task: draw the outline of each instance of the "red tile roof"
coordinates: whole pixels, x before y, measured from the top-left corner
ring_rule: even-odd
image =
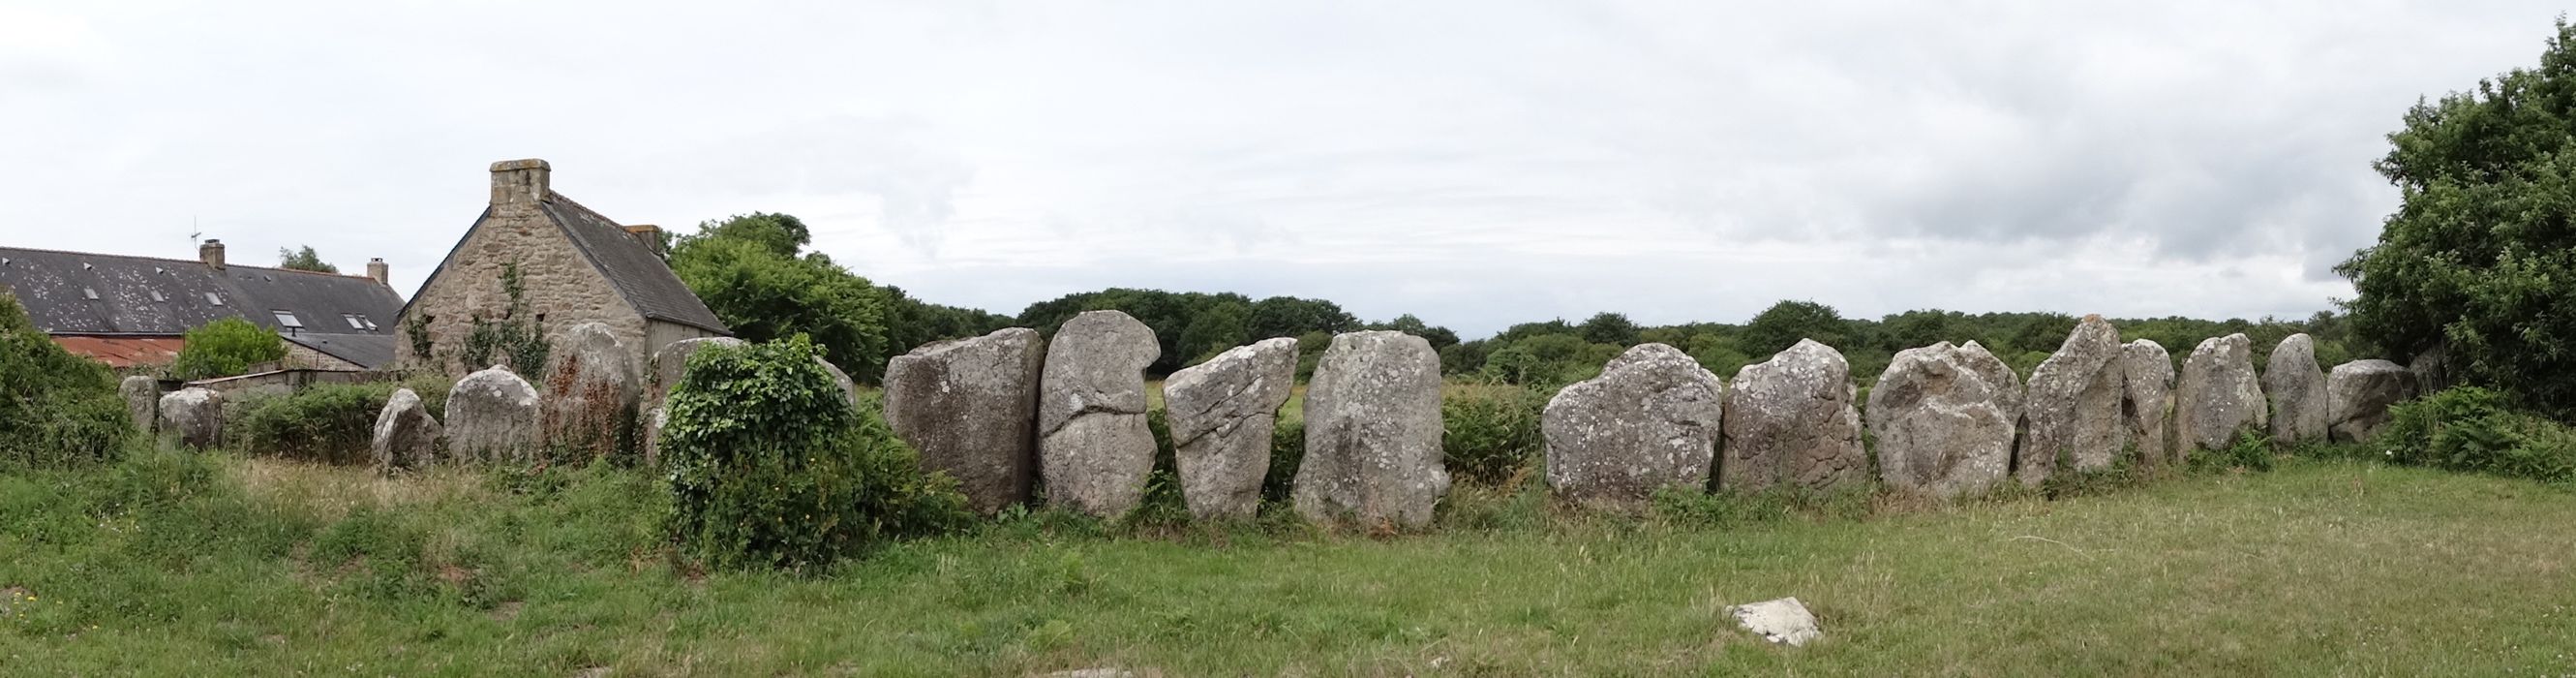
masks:
[[[150,367],[165,366],[174,361],[184,343],[182,337],[168,336],[104,336],[56,335],[51,338],[69,352],[103,362],[113,368]]]

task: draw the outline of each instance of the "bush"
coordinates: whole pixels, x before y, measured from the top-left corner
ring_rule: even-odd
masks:
[[[2560,482],[2576,481],[2576,430],[2543,418],[2509,409],[2505,393],[2477,387],[2458,387],[2396,405],[2391,410],[2391,420],[2376,439],[2376,445],[2388,449],[2387,458],[2395,463]]]
[[[185,334],[183,347],[169,369],[172,379],[193,380],[238,375],[247,371],[250,365],[285,359],[287,352],[283,339],[276,334],[240,318],[223,318],[192,329]]]
[[[237,449],[248,453],[335,464],[371,464],[370,449],[373,425],[396,386],[390,383],[363,383],[359,384],[318,384],[287,394],[243,397],[228,407],[226,439]]]
[[[1501,485],[1537,462],[1545,449],[1540,419],[1549,397],[1534,389],[1519,386],[1462,384],[1443,388],[1444,462],[1448,471],[1463,480],[1488,485]]]
[[[34,327],[13,297],[0,292],[0,468],[59,467],[103,461],[113,457],[121,442],[134,432],[113,377],[105,366],[65,351]]]
[[[671,395],[663,442],[673,502],[667,528],[683,553],[718,567],[764,566],[797,569],[822,567],[885,539],[938,532],[961,526],[969,515],[952,479],[920,473],[915,452],[895,437],[873,408],[857,409],[815,361],[815,346],[798,336],[783,341],[702,350],[690,357],[686,373]]]
[[[1305,423],[1300,419],[1283,416],[1277,419],[1273,430],[1272,447],[1268,470],[1264,478],[1261,493],[1264,502],[1283,504],[1292,501],[1294,480],[1305,450]]]

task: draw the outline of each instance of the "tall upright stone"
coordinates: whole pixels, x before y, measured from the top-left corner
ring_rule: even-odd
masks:
[[[1899,352],[1879,378],[1868,399],[1867,422],[1876,441],[1882,481],[1891,487],[1945,498],[1987,491],[2007,477],[2014,447],[2021,387],[2009,367],[1974,342],[1959,346],[1945,342]]]
[[[1368,331],[1337,335],[1321,358],[1308,388],[1306,446],[1292,495],[1299,514],[1316,521],[1353,520],[1365,525],[1416,527],[1427,524],[1451,483],[1442,458],[1441,384],[1438,355],[1423,338],[1392,331]]]
[[[149,435],[154,433],[158,417],[158,404],[161,397],[157,380],[148,376],[134,375],[122,378],[119,387],[119,392],[124,401],[130,418],[139,433]]]
[[[884,412],[892,431],[919,451],[923,469],[947,474],[958,481],[971,506],[986,514],[1028,501],[1036,476],[1035,430],[1040,377],[1045,355],[1043,341],[1034,329],[1008,328],[979,337],[930,343],[890,360],[885,377]]]
[[[2260,379],[2261,386],[2271,402],[2270,435],[2275,443],[2285,444],[2324,439],[2328,432],[2328,395],[2326,377],[2315,359],[2313,341],[2308,334],[2300,333],[2284,338],[2270,354],[2267,367]]]
[[[1203,363],[1172,374],[1164,385],[1165,406],[1185,503],[1194,518],[1204,520],[1249,518],[1255,514],[1270,461],[1277,410],[1291,397],[1298,358],[1295,338],[1274,338],[1231,349]]]
[[[542,426],[546,443],[587,459],[612,455],[629,439],[627,428],[635,423],[635,403],[640,383],[633,357],[612,329],[600,322],[583,322],[567,329],[552,351],[542,394]]]
[[[662,406],[684,375],[689,357],[704,349],[720,346],[737,347],[745,345],[745,341],[731,337],[699,337],[674,341],[655,351],[650,359],[649,373],[639,407],[646,410]]]
[[[371,451],[379,473],[389,474],[399,471],[424,469],[435,463],[438,450],[444,443],[444,432],[442,424],[431,416],[416,392],[408,388],[397,388],[382,409],[371,430]]]
[[[2414,396],[2419,383],[2409,370],[2388,360],[2369,359],[2349,362],[2335,367],[2327,377],[2328,427],[2330,439],[2340,442],[2368,442],[2389,419],[2389,407]]]
[[[1551,398],[1542,412],[1542,429],[1545,439],[1545,479],[1557,497],[1589,504],[1628,504],[1648,499],[1657,489],[1668,487],[1705,488],[1724,423],[1725,388],[1722,381],[1680,350],[1657,342],[1634,346],[1607,363],[1600,376],[1565,387]]]
[[[505,367],[496,365],[473,373],[455,383],[445,404],[445,427],[451,456],[461,461],[524,463],[534,461],[543,441],[540,425],[540,396],[535,388]]]
[[[2134,447],[2146,465],[2167,465],[2177,462],[2169,433],[2175,371],[2168,352],[2157,342],[2140,338],[2124,346],[2121,364],[2125,375],[2121,406],[2122,420]]]
[[[2263,432],[2268,420],[2266,403],[2251,361],[2250,339],[2241,333],[2202,340],[2184,362],[2177,383],[2174,427],[2178,460],[2188,459],[2193,451],[2226,449],[2235,445],[2241,432]]]
[[[1725,396],[1722,459],[1718,462],[1719,488],[1750,493],[1780,484],[1817,490],[1863,485],[1872,479],[1868,455],[1862,443],[1862,427],[1855,400],[1856,391],[1846,360],[1835,348],[1804,339],[1766,361],[1741,367]]]
[[[2025,390],[2025,430],[2016,451],[2014,475],[2026,486],[2039,486],[2060,471],[2061,462],[2080,472],[2110,468],[2129,439],[2121,416],[2126,372],[2118,330],[2098,315],[2088,315],[2076,326],[2054,354],[2035,368]]]
[[[161,396],[157,404],[160,435],[190,448],[205,449],[217,446],[221,441],[224,399],[221,393],[201,387],[190,387]]]
[[[1037,426],[1040,467],[1049,503],[1103,518],[1121,518],[1140,504],[1144,486],[1153,464],[1157,446],[1146,420],[1147,401],[1142,371],[1160,356],[1160,346],[1152,329],[1121,311],[1085,311],[1066,321],[1048,344],[1040,382]]]

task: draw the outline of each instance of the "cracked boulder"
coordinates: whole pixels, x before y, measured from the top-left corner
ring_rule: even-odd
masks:
[[[2327,378],[2329,434],[2335,442],[2368,442],[2389,419],[2388,407],[2414,396],[2418,381],[2408,369],[2386,360],[2368,359],[2345,363],[2334,368]]]
[[[1743,366],[1723,397],[1723,458],[1716,464],[1720,489],[1752,493],[1777,485],[1826,490],[1870,481],[1869,459],[1861,440],[1861,424],[1847,361],[1836,349],[1811,340],[1804,340],[1764,362]]]
[[[506,368],[498,365],[469,374],[455,384],[445,405],[444,421],[451,455],[459,460],[528,462],[533,460],[541,441],[539,423],[539,395],[535,388]]]
[[[201,387],[190,387],[161,396],[157,404],[161,435],[189,447],[200,449],[210,448],[219,444],[222,425],[223,395],[219,392]]]
[[[1719,441],[1724,392],[1722,381],[1683,352],[1662,343],[1636,345],[1607,363],[1600,376],[1567,386],[1552,397],[1543,411],[1542,429],[1545,439],[1545,479],[1556,496],[1583,503],[1618,504],[1641,501],[1662,487],[1704,488]]]
[[[2192,451],[2225,449],[2234,446],[2242,432],[2264,432],[2269,412],[2251,361],[2251,341],[2245,334],[2239,333],[2202,340],[2182,365],[2177,382],[2174,427],[2178,460],[2187,459]]]
[[[416,392],[408,388],[398,388],[392,393],[371,430],[371,451],[378,471],[384,474],[423,469],[434,463],[439,449],[444,443],[443,426],[429,414]]]
[[[1037,413],[1038,452],[1048,503],[1104,518],[1120,518],[1138,506],[1157,449],[1147,422],[1143,370],[1160,356],[1159,344],[1151,328],[1120,311],[1085,311],[1064,323],[1046,347]]]
[[[2078,472],[2109,468],[2128,441],[2122,415],[2126,366],[2117,328],[2097,315],[2088,315],[2076,327],[2057,351],[2035,368],[2024,392],[2024,419],[2027,428],[2015,456],[2014,476],[2027,486],[2038,486],[2060,471],[2061,463]]]
[[[1164,389],[1166,412],[1185,502],[1194,519],[1250,519],[1255,513],[1270,460],[1276,413],[1291,396],[1298,356],[1295,338],[1275,338],[1228,350],[1199,365],[1176,372],[1167,379]]]
[[[1866,421],[1877,444],[1881,480],[1890,487],[1944,498],[1986,491],[2006,477],[2014,448],[2022,389],[2010,368],[1973,341],[1956,346],[1946,342],[1896,353],[1869,395]]]
[[[2270,434],[2274,442],[2284,444],[2323,439],[2328,435],[2329,413],[2327,378],[2316,361],[2313,340],[2305,333],[2287,336],[2271,353],[2260,382],[2265,395],[2270,398],[2272,410]]]
[[[1294,482],[1293,497],[1297,512],[1318,522],[1351,521],[1367,526],[1416,527],[1428,524],[1451,482],[1443,464],[1440,360],[1425,339],[1395,331],[1366,331],[1337,335],[1320,359],[1309,386],[1306,402],[1306,447]]]
[[[883,405],[886,420],[895,433],[919,452],[923,469],[943,473],[957,480],[972,507],[987,514],[1027,501],[1036,477],[1034,443],[1039,378],[1045,356],[1042,339],[1032,328],[1007,328],[980,337],[929,343],[890,360],[885,375]]]
[[[2124,346],[2121,362],[2124,378],[2121,407],[2122,422],[2143,463],[2150,465],[2166,465],[2176,462],[2168,433],[2175,371],[2168,352],[2153,340],[2139,339]]]

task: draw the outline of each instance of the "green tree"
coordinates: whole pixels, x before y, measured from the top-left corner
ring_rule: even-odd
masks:
[[[0,289],[0,468],[57,467],[105,460],[113,456],[119,442],[133,431],[112,375],[104,365],[69,353],[33,326],[16,299]]]
[[[673,271],[738,337],[752,342],[768,342],[803,334],[824,350],[827,359],[855,378],[872,383],[879,379],[889,355],[886,300],[879,289],[818,253],[797,253],[805,245],[806,227],[792,216],[756,213],[701,225],[699,233],[677,239],[669,260]]]
[[[1212,305],[1196,314],[1181,335],[1179,343],[1180,353],[1189,362],[1193,363],[1204,360],[1220,352],[1248,343],[1249,305],[1241,302],[1228,301]]]
[[[1639,343],[1640,327],[1623,314],[1612,312],[1603,312],[1593,316],[1578,327],[1581,335],[1586,342],[1626,347]]]
[[[337,274],[340,270],[335,266],[321,260],[314,248],[308,245],[299,250],[279,249],[280,261],[278,268]]]
[[[2401,191],[2401,205],[2386,219],[2379,240],[2337,267],[2360,293],[2348,304],[2352,331],[2395,357],[2409,357],[2447,344],[2454,370],[2467,382],[2499,388],[2525,404],[2560,417],[2576,413],[2576,363],[2576,30],[2561,18],[2535,69],[2515,69],[2433,102],[2419,102],[2404,115],[2403,129],[2389,135],[2391,150],[2374,167]]]
[[[1754,361],[1768,360],[1773,354],[1791,347],[1802,339],[1811,339],[1839,349],[1848,347],[1850,327],[1833,307],[1810,301],[1781,301],[1755,316],[1745,327],[1740,346]]]
[[[194,380],[243,374],[252,364],[283,360],[287,353],[283,338],[242,318],[223,318],[192,329],[183,336],[183,347],[168,370],[174,379]]]

